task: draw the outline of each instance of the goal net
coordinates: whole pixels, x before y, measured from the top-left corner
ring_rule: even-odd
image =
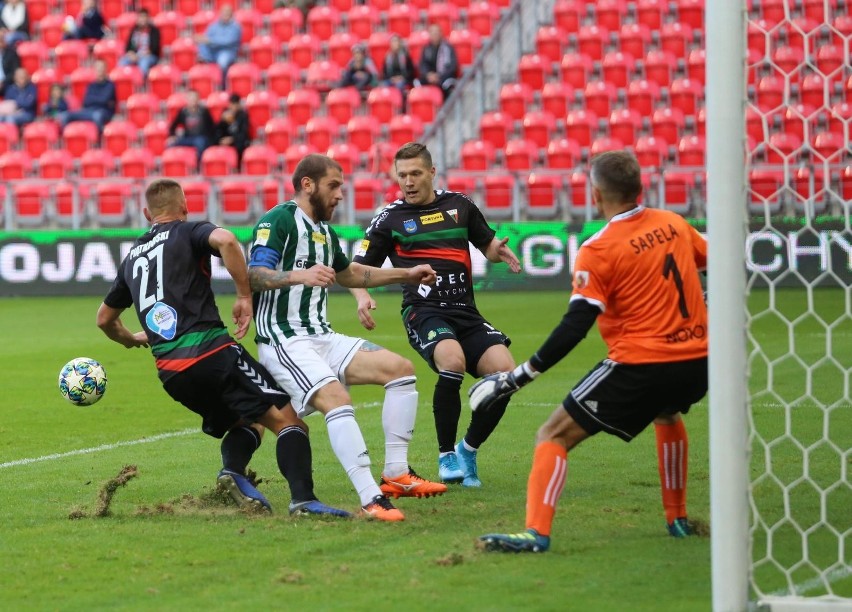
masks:
[[[748,502],[742,537],[748,543],[746,592],[752,608],[792,611],[819,607],[852,609],[852,404],[849,385],[852,378],[852,233],[849,228],[852,193],[852,157],[849,143],[852,136],[852,3],[840,0],[747,0],[738,17],[745,35],[745,166],[747,226],[745,230],[745,351],[747,422],[730,422],[730,427],[745,427]],[[718,550],[714,539],[714,607],[720,610],[715,560]],[[710,181],[717,180],[710,152]],[[714,516],[713,529],[727,529]],[[714,52],[708,39],[708,61]],[[730,134],[742,142],[743,132]],[[707,115],[710,134],[712,106]],[[726,1],[728,11],[738,10]]]

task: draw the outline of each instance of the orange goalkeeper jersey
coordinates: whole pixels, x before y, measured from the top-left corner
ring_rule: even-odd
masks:
[[[707,313],[698,272],[706,267],[707,245],[705,239],[680,216],[668,211],[640,207],[617,215],[602,229],[586,241],[579,250],[574,267],[572,300],[582,299],[599,307],[602,312],[597,319],[599,330],[608,347],[608,358],[620,363],[633,364],[691,360],[707,356]]]

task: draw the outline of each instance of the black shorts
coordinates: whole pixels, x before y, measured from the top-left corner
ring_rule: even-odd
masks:
[[[229,429],[240,422],[254,422],[269,410],[271,406],[283,407],[290,401],[289,397],[277,384],[264,367],[260,364],[240,344],[234,344],[207,357],[185,370],[173,376],[162,384],[171,397],[202,417],[202,432],[221,439]]]
[[[562,405],[575,421],[589,434],[593,435],[603,430],[629,442],[661,414],[687,413],[692,405],[702,399],[707,392],[708,382],[707,358],[686,361],[633,365],[622,364],[606,359],[597,364],[572,390]]]
[[[507,336],[487,322],[476,310],[419,308],[409,307],[403,313],[403,321],[407,331],[410,345],[430,366],[433,370],[437,371],[433,358],[436,345],[442,340],[449,339],[457,340],[463,349],[467,370],[472,376],[477,377],[477,364],[488,348],[500,344],[508,347],[511,342]]]

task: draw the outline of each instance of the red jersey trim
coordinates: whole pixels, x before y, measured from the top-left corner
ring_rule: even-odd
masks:
[[[156,359],[156,367],[160,370],[176,372],[180,372],[185,370],[207,357],[223,349],[236,344],[237,343],[233,342],[217,347],[201,355],[192,358],[178,359]]]
[[[395,248],[397,254],[403,257],[432,260],[437,259],[451,260],[464,264],[469,270],[471,267],[470,255],[469,250],[432,248],[428,249],[414,249],[406,250],[396,243]]]

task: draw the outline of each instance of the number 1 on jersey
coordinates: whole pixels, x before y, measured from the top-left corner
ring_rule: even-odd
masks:
[[[675,260],[673,254],[669,253],[666,256],[663,268],[663,275],[666,280],[671,275],[679,295],[679,306],[680,312],[683,318],[689,318],[689,312],[687,306],[684,292],[683,281]]]

